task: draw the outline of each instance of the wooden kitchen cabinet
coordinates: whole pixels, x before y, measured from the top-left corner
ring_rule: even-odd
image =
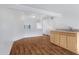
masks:
[[[59,43],[61,47],[66,48],[67,46],[66,40],[67,42],[66,37],[66,33],[62,32],[58,35],[60,36],[59,40],[60,38],[60,43]]]
[[[77,44],[76,33],[67,33],[67,49],[75,53],[77,52]]]
[[[55,34],[54,38],[55,44],[59,45],[59,32],[58,32],[56,33]]]
[[[50,41],[55,44],[58,45],[59,45],[59,32],[55,32],[51,33],[50,37]]]
[[[55,44],[55,32],[51,32],[50,39],[51,42]]]
[[[50,37],[50,41],[55,44],[66,49],[75,53],[79,54],[79,32],[60,32],[56,31],[58,32],[54,31],[52,33],[51,31]]]

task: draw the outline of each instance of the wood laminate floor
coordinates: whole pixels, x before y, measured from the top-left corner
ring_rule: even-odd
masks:
[[[54,44],[50,42],[50,40],[49,36],[39,36],[37,37],[25,38],[18,40],[14,42],[11,50],[10,55],[75,55],[75,53],[73,53],[67,50],[55,45]]]

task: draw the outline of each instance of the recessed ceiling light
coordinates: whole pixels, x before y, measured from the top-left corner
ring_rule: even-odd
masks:
[[[32,18],[36,18],[35,14],[34,16],[33,14]]]

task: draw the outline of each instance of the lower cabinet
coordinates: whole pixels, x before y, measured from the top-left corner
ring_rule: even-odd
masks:
[[[67,49],[75,53],[77,53],[77,43],[76,34],[75,33],[73,34],[69,33],[68,35],[67,33]]]
[[[50,39],[51,42],[55,44],[55,39],[56,35],[55,37],[55,32],[51,32]]]
[[[60,38],[60,46],[64,48],[68,47],[67,46],[67,42],[66,44],[67,41],[66,38],[66,34],[62,32],[59,34],[60,36],[59,40]]]
[[[50,39],[51,42],[57,45],[59,45],[59,32],[51,32]]]
[[[71,51],[75,53],[78,53],[78,49],[79,49],[77,46],[77,42],[78,38],[77,37],[77,33],[75,32],[51,32],[50,39],[51,42],[59,46]]]
[[[55,33],[54,37],[55,35],[54,40],[56,45],[59,45],[59,32]]]

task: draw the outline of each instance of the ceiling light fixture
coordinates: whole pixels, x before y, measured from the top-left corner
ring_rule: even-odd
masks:
[[[33,14],[32,18],[36,18],[35,14],[34,16]]]

